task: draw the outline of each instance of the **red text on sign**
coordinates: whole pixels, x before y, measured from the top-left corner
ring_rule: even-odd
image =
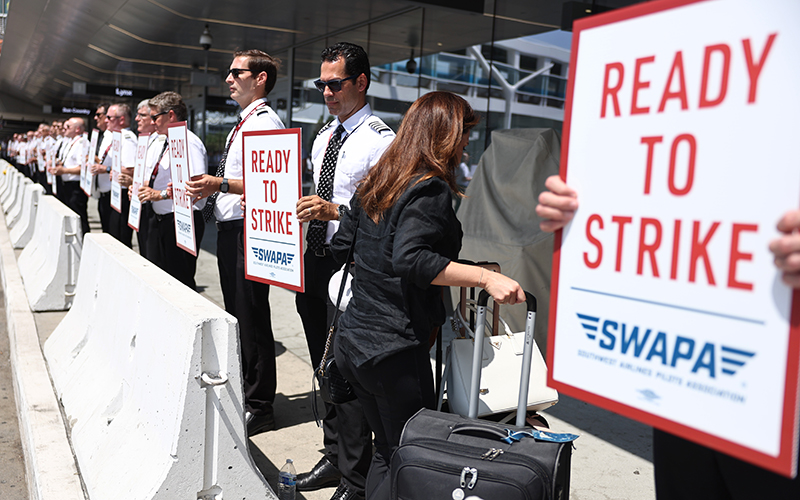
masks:
[[[614,250],[615,263],[614,272],[623,273],[623,250],[627,225],[638,224],[638,236],[636,260],[636,275],[645,275],[645,268],[649,266],[651,275],[656,278],[661,277],[657,252],[661,247],[666,231],[671,231],[672,239],[671,253],[668,259],[660,259],[662,264],[666,262],[670,265],[670,280],[678,280],[682,277],[690,283],[697,283],[701,263],[707,284],[716,286],[715,273],[708,247],[721,226],[721,221],[704,224],[698,220],[691,221],[691,237],[685,245],[681,242],[683,220],[676,219],[667,227],[657,218],[642,217],[637,220],[632,216],[611,216],[611,232],[616,227],[616,246]],[[752,291],[754,285],[737,278],[738,265],[743,261],[752,261],[753,254],[741,249],[741,240],[743,233],[757,233],[758,224],[730,223],[731,233],[727,265],[728,276],[727,288]],[[585,231],[586,238],[594,249],[583,253],[584,264],[590,269],[596,269],[602,264],[604,253],[603,236],[606,229],[603,217],[598,214],[592,214],[587,220]],[[689,256],[689,269],[681,272],[679,268],[679,260],[687,251]]]
[[[651,104],[658,102],[657,113],[663,113],[669,101],[675,100],[682,110],[688,110],[690,102],[684,68],[684,51],[677,51],[673,56],[666,82],[661,87],[660,99],[656,102],[650,88],[652,82],[643,77],[648,65],[659,63],[655,54],[639,58],[633,62],[633,81],[626,81],[626,68],[623,62],[606,63],[601,96],[601,118],[605,118],[608,112],[613,112],[614,116],[622,116],[622,110],[619,93],[626,85],[630,85],[631,91],[630,115],[647,114],[651,112]],[[716,107],[726,99],[732,58],[737,56],[731,46],[725,43],[706,46],[703,51],[702,77],[696,99],[698,109]],[[748,105],[756,102],[759,79],[778,33],[771,33],[759,53],[754,50],[753,43],[750,38],[741,40],[741,53],[749,82],[747,100]],[[711,82],[719,82],[712,89]]]

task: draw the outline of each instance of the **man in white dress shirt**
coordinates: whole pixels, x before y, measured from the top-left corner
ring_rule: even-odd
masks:
[[[316,368],[322,357],[334,306],[328,301],[328,281],[338,267],[330,252],[329,243],[338,226],[338,221],[348,206],[358,184],[378,161],[396,135],[379,117],[375,116],[365,99],[370,80],[370,67],[367,53],[359,46],[348,43],[339,43],[322,51],[320,78],[315,84],[322,94],[329,111],[336,118],[321,129],[313,144],[311,157],[314,168],[315,195],[303,197],[298,201],[296,209],[299,222],[310,222],[306,233],[307,247],[304,255],[305,275],[305,293],[296,295],[296,308],[302,320],[312,363]],[[325,404],[323,423],[325,454],[311,471],[298,476],[297,490],[308,491],[330,486],[338,486],[331,500],[350,500],[364,498],[366,478],[372,456],[371,432],[359,402],[355,400],[341,405]]]
[[[238,319],[239,325],[247,429],[250,436],[275,428],[273,405],[276,389],[276,374],[275,351],[269,303],[269,285],[245,279],[244,260],[244,215],[239,201],[243,191],[242,132],[278,129],[284,128],[283,123],[267,103],[267,95],[275,86],[279,61],[257,49],[235,52],[226,80],[233,98],[242,107],[239,120],[227,137],[225,152],[215,176],[208,175],[188,184],[188,193],[196,198],[208,196],[208,205],[204,211],[207,220],[215,218],[218,231],[217,256],[221,284],[226,310]]]
[[[164,141],[160,152],[147,185],[140,188],[138,195],[141,202],[151,202],[153,211],[149,220],[146,256],[149,260],[192,289],[196,290],[195,274],[197,257],[178,247],[176,240],[171,184],[170,157],[167,147],[168,141]],[[160,94],[150,99],[149,104],[153,121],[159,134],[167,136],[170,123],[186,121],[188,114],[187,108],[179,94],[169,91]],[[192,181],[199,179],[207,172],[207,156],[205,147],[202,142],[194,133],[187,129],[189,169]],[[205,198],[194,203],[194,216],[195,240],[198,246],[202,240],[205,226],[200,210],[205,206]]]
[[[80,216],[83,235],[89,232],[89,225],[87,211],[88,198],[80,186],[80,176],[85,150],[85,140],[83,136],[85,130],[84,119],[75,117],[68,120],[65,124],[65,129],[64,133],[65,141],[60,153],[60,157],[56,162],[55,166],[50,169],[51,173],[61,177],[62,182],[58,186],[58,199]]]

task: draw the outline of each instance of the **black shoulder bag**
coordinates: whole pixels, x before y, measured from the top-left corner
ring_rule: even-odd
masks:
[[[316,403],[316,382],[318,383],[320,396],[326,403],[341,404],[352,401],[357,398],[350,384],[341,373],[336,365],[335,358],[330,350],[333,342],[338,319],[341,313],[339,307],[347,281],[345,278],[353,262],[355,242],[357,234],[359,219],[356,219],[356,224],[345,264],[337,300],[334,316],[329,329],[324,352],[320,364],[316,369],[312,381],[313,396],[312,401],[312,410],[319,425],[319,421]]]

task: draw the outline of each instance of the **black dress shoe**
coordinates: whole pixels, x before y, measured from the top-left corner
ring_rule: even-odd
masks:
[[[299,491],[313,491],[324,488],[338,485],[341,477],[341,472],[331,463],[327,457],[323,456],[310,472],[298,474],[296,481],[296,489]]]
[[[364,494],[359,492],[354,488],[349,486],[341,481],[334,494],[331,498],[331,500],[365,500]]]
[[[275,429],[274,411],[269,411],[261,415],[255,415],[248,413],[246,418],[247,434],[250,437],[271,430]]]

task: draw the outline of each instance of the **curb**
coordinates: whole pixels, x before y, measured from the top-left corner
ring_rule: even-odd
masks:
[[[75,461],[67,436],[58,402],[55,396],[41,349],[34,317],[31,311],[5,223],[0,225],[0,270],[4,291],[9,341],[9,351],[25,465],[29,495],[34,500],[86,500]]]

